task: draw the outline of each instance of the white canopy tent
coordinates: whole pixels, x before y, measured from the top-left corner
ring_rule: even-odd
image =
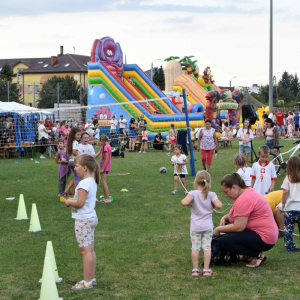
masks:
[[[32,107],[21,104],[14,102],[1,102],[0,100],[0,114],[3,113],[15,112],[16,113],[22,116],[25,116],[31,113],[36,113],[48,115],[52,115],[53,113],[53,111],[49,110],[42,110]]]

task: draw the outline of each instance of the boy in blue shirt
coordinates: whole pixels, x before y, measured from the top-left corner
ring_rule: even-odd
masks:
[[[299,137],[299,125],[300,113],[299,111],[297,116],[295,113],[294,117],[295,131],[297,137]]]

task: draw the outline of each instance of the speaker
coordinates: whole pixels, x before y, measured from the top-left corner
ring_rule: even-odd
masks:
[[[251,104],[243,104],[242,107],[242,117],[243,123],[245,119],[249,119],[250,121],[250,125],[254,125],[256,123],[257,119],[257,115],[253,105]]]

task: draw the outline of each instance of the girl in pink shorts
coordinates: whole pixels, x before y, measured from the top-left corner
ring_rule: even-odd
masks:
[[[169,135],[170,142],[171,144],[169,153],[166,154],[169,156],[170,156],[173,149],[176,144],[177,140],[177,132],[175,128],[175,125],[174,124],[170,124],[171,130],[170,128]]]
[[[75,158],[75,169],[77,173],[82,179],[76,187],[74,198],[64,201],[66,207],[72,206],[72,216],[75,220],[75,235],[82,255],[83,261],[84,279],[78,282],[72,289],[77,290],[89,289],[96,285],[95,273],[96,269],[96,255],[94,249],[94,230],[98,223],[98,219],[95,210],[97,187],[100,181],[100,169],[98,164],[95,160],[94,157],[88,154],[81,154]]]

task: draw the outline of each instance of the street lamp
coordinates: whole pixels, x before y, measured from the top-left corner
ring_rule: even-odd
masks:
[[[231,90],[231,82],[233,79],[237,77],[236,75],[235,77],[233,77],[230,81],[230,92]]]
[[[160,59],[156,59],[152,61],[151,66],[151,81],[153,78],[153,62],[158,60],[162,60]]]

